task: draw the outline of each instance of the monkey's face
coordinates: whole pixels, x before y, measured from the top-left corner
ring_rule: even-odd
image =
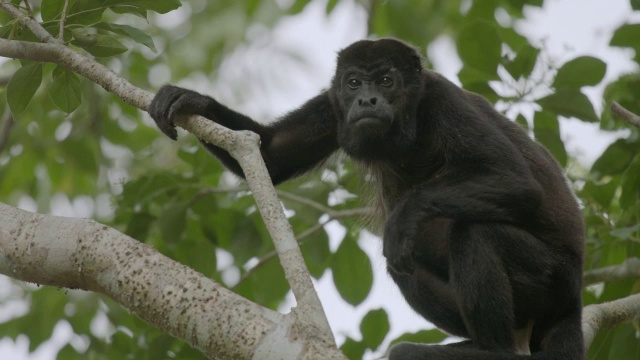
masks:
[[[339,101],[343,119],[339,123],[338,136],[339,142],[346,152],[357,158],[371,158],[375,147],[380,145],[392,128],[397,120],[395,116],[397,112],[393,104],[397,102],[398,88],[402,88],[402,79],[396,69],[390,68],[380,68],[372,72],[353,66],[343,73],[339,81]]]
[[[394,112],[392,105],[396,99],[397,87],[402,87],[402,79],[395,68],[386,69],[382,68],[375,73],[369,73],[353,67],[342,76],[341,87],[342,101],[346,111],[346,122],[349,126],[357,128],[362,132],[370,132],[380,134],[384,134],[392,124]]]
[[[351,156],[360,160],[390,160],[395,156],[400,155],[414,144],[416,136],[416,110],[422,90],[421,83],[421,67],[416,67],[416,58],[420,58],[414,50],[403,43],[394,40],[384,39],[383,40],[358,42],[340,52],[337,71],[331,89],[333,101],[340,114],[338,125],[338,143]]]

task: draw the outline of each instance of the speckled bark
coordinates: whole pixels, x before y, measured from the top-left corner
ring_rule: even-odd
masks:
[[[293,359],[312,358],[323,359],[342,358],[339,352],[321,341],[314,332],[300,331],[302,322],[297,321],[298,314],[283,315],[250,302],[197,272],[160,254],[156,250],[113,229],[90,220],[39,215],[0,203],[0,273],[22,280],[39,284],[94,291],[109,296],[148,322],[172,335],[183,339],[211,358],[228,359]]]

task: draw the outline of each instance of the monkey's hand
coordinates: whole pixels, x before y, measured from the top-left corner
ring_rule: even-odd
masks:
[[[214,101],[212,98],[205,96],[193,91],[170,85],[165,85],[157,93],[149,107],[148,112],[155,121],[160,130],[173,140],[177,140],[177,133],[174,122],[174,117],[179,114],[195,114],[204,115],[208,106]]]

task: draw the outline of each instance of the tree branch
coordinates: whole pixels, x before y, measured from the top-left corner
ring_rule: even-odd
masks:
[[[345,217],[352,216],[360,216],[371,215],[373,209],[365,207],[346,210],[336,210],[324,205],[309,199],[286,191],[280,190],[276,190],[277,194],[281,197],[306,205],[328,215],[333,218]]]
[[[627,297],[606,303],[589,305],[583,309],[582,322],[582,326],[584,337],[585,348],[589,348],[597,333],[602,330],[613,327],[621,323],[632,321],[636,319],[640,319],[640,294],[636,294]]]
[[[618,116],[629,123],[635,126],[640,128],[640,116],[635,114],[623,107],[618,103],[614,101],[611,106],[611,111]]]
[[[239,163],[243,170],[260,212],[271,235],[285,273],[298,305],[293,311],[301,313],[297,321],[328,344],[335,346],[335,341],[302,255],[273,186],[259,149],[259,137],[254,133],[247,131],[232,131],[200,116],[190,116],[177,119],[176,123],[199,138],[217,145],[229,152]],[[47,32],[34,20],[25,16],[11,4],[2,1],[0,7],[12,16],[16,17],[46,44],[21,41],[0,39],[0,56],[54,63],[66,67],[100,85],[106,90],[113,93],[125,102],[145,111],[153,98],[153,94],[135,87],[103,65],[68,48]]]
[[[6,109],[4,114],[2,117],[0,124],[0,153],[5,149],[8,144],[11,131],[15,122],[12,115],[11,111],[8,109]]]
[[[636,257],[627,259],[621,264],[588,271],[584,273],[583,281],[585,286],[600,282],[606,282],[631,278],[635,277],[640,278],[640,258],[634,258]]]
[[[94,291],[109,296],[151,324],[189,343],[210,357],[223,358],[250,358],[255,350],[264,344],[265,337],[270,341],[286,341],[286,337],[276,340],[273,335],[283,331],[282,326],[291,327],[291,322],[285,316],[254,304],[189,268],[166,257],[150,247],[112,229],[91,220],[39,215],[22,210],[0,203],[0,273],[25,281],[41,284]]]
[[[20,24],[26,27],[39,39],[43,42],[54,43],[58,44],[62,43],[60,40],[55,38],[47,31],[36,21],[29,16],[31,15],[24,14],[16,7],[5,0],[0,1],[0,8],[13,17],[17,19]],[[27,6],[29,9],[28,1],[24,1]]]
[[[29,0],[24,0],[24,4],[28,14],[31,17],[33,17],[33,11],[30,4]]]
[[[64,42],[64,29],[68,10],[69,2],[69,0],[65,0],[64,6],[63,9],[61,16],[60,22],[58,39],[63,42]]]
[[[257,270],[263,266],[271,260],[277,255],[277,251],[272,251],[259,258],[257,263],[243,274],[238,282],[232,289],[236,288],[246,280]],[[309,236],[323,228],[323,226],[334,219],[330,218],[325,221],[320,222],[300,233],[296,238],[299,244],[302,245]]]

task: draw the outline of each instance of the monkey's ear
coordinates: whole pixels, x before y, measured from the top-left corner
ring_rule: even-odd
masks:
[[[418,47],[411,45],[405,44],[409,49],[410,53],[407,53],[410,67],[418,72],[420,72],[426,68],[426,59],[421,55],[421,51]]]
[[[413,56],[412,57],[414,69],[418,70],[417,71],[417,72],[421,72],[423,70],[424,66],[424,59],[417,53]]]

